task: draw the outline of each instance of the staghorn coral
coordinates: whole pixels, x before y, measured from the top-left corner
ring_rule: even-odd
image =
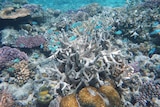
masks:
[[[23,60],[19,62],[14,64],[12,67],[14,68],[14,73],[16,80],[17,84],[21,86],[22,85],[27,82],[29,78],[33,76],[30,70],[29,69],[28,65],[28,61]]]
[[[30,11],[29,10],[24,8],[20,8],[16,9],[12,7],[7,7],[9,8],[6,8],[0,11],[0,18],[3,19],[15,19],[28,16],[30,15]]]

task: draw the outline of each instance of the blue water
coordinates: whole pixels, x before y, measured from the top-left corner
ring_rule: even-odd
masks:
[[[104,6],[108,6],[115,7],[124,6],[126,4],[126,0],[49,0],[51,1],[47,0],[27,0],[31,3],[39,4],[43,7],[46,8],[50,8],[64,10],[70,10],[77,9],[81,7],[91,3],[95,3],[95,2],[100,4]]]

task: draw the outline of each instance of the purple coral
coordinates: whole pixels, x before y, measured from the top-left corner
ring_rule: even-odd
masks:
[[[148,104],[153,105],[152,100],[152,98],[156,97],[159,98],[160,96],[160,83],[158,80],[157,82],[153,81],[146,81],[148,82],[143,82],[143,83],[139,90],[139,95],[137,96],[136,97],[137,102],[139,102],[139,104],[145,107],[147,107]]]
[[[33,36],[25,37],[27,36],[22,36],[18,38],[17,37],[16,44],[14,44],[18,47],[23,48],[31,48],[39,46],[42,44],[44,44],[46,40],[45,39],[44,37],[40,36]]]
[[[22,52],[19,50],[15,48],[13,48],[6,46],[2,46],[4,47],[0,48],[0,69],[1,69],[6,66],[6,64],[13,60],[17,58],[21,60],[27,60],[28,58],[27,54],[23,52]]]

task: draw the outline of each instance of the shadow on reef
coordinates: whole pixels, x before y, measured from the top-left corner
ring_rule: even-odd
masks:
[[[5,28],[10,26],[16,28],[17,29],[21,23],[22,24],[29,23],[31,19],[31,16],[27,16],[27,17],[20,18],[22,17],[15,19],[0,19],[0,25],[1,23],[0,30],[1,30]]]

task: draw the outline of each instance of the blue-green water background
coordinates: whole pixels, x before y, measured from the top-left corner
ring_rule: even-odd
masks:
[[[72,10],[77,9],[88,4],[93,3],[98,3],[102,5],[103,6],[108,6],[115,7],[124,6],[126,4],[126,0],[28,0],[30,4],[31,3],[39,4],[44,8],[50,8],[64,10]]]

